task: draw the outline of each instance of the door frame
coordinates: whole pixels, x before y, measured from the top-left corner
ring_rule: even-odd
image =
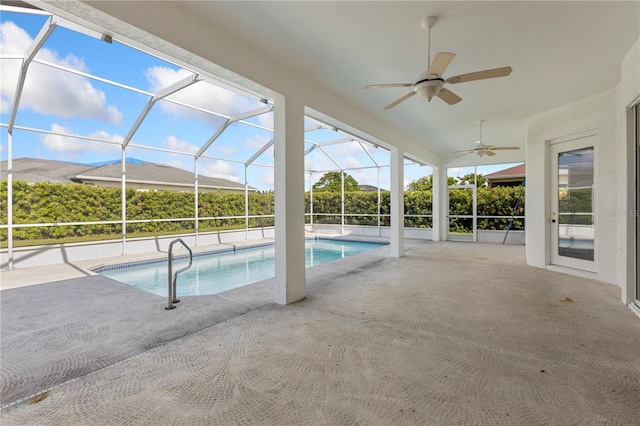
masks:
[[[633,258],[636,262],[632,272],[633,277],[632,294],[631,301],[640,309],[640,223],[639,219],[640,203],[640,99],[632,107],[632,112],[634,124],[633,129],[633,137],[632,137],[634,148],[634,171],[633,171],[635,186],[635,197],[634,204],[635,210],[633,215],[634,219],[632,224],[635,228],[633,248],[634,249]]]
[[[546,178],[548,183],[547,211],[545,213],[547,240],[546,249],[548,254],[547,261],[548,265],[572,268],[593,273],[597,272],[598,253],[596,236],[598,227],[598,219],[594,212],[594,257],[593,261],[558,255],[558,237],[557,228],[558,224],[557,207],[558,181],[558,166],[557,153],[562,152],[592,147],[594,160],[593,211],[596,207],[598,194],[597,187],[598,183],[597,174],[597,141],[598,133],[593,129],[582,132],[558,138],[548,141],[548,169]]]

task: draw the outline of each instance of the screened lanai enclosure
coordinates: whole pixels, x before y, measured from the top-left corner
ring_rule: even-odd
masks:
[[[4,202],[6,207],[2,228],[9,252],[13,249],[14,241],[91,235],[121,235],[124,253],[127,236],[150,232],[193,232],[197,238],[201,228],[249,228],[273,226],[273,185],[274,151],[272,103],[146,53],[57,17],[36,10],[3,11],[2,82],[3,109],[2,113]],[[361,220],[378,227],[388,224],[388,208],[381,207],[381,187],[389,178],[389,152],[384,149],[306,116],[304,140],[307,196],[307,223],[330,222],[343,225]],[[88,173],[83,169],[66,183],[86,181],[89,173],[104,179],[99,183],[119,191],[98,195],[110,202],[108,209],[93,214],[88,206],[75,206],[75,213],[49,193],[47,202],[55,206],[26,224],[24,214],[14,212],[37,196],[15,185],[22,174],[32,178],[29,184],[52,179],[51,170],[44,171],[49,160],[57,161],[54,166],[69,163],[94,167]],[[346,202],[343,190],[338,201],[314,205],[313,185],[328,171],[349,172],[374,191],[366,195],[375,202],[365,211],[354,210],[363,203]],[[158,201],[188,203],[173,211],[139,212],[135,206],[150,188],[162,189],[177,169],[191,173],[190,182],[181,181],[183,194]],[[141,180],[134,169],[147,164],[166,167],[167,176],[150,176]],[[242,190],[228,191],[233,185],[221,185],[213,192],[201,182],[209,175],[238,185]],[[102,176],[94,169],[115,168],[121,173]],[[89,215],[97,220],[81,220]],[[21,165],[29,158],[31,165]]]
[[[1,229],[7,261],[1,266],[14,268],[14,251],[20,247],[105,240],[118,243],[120,255],[130,252],[129,240],[167,235],[191,235],[196,246],[224,240],[220,233],[233,231],[233,238],[273,237],[274,219],[274,102],[136,48],[124,42],[39,10],[3,6],[1,29],[2,112],[1,116],[2,146]],[[304,119],[305,212],[307,231],[323,230],[336,233],[355,232],[370,236],[387,236],[390,223],[390,152],[385,148],[309,115]],[[451,236],[476,239],[476,230],[482,227],[503,232],[506,224],[516,222],[516,229],[523,230],[523,206],[516,213],[511,202],[499,213],[480,210],[475,185],[456,183],[450,190]],[[431,239],[432,213],[432,187],[411,186],[411,182],[428,181],[433,169],[413,159],[404,158],[405,193],[404,228],[417,230],[413,237]]]

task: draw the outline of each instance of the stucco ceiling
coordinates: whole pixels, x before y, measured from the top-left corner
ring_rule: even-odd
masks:
[[[453,160],[452,151],[473,148],[478,136],[478,120],[487,120],[483,125],[483,142],[496,145],[517,145],[524,149],[482,159],[485,163],[523,160],[526,135],[526,118],[615,87],[620,77],[620,63],[640,34],[640,2],[499,2],[381,2],[212,2],[186,1],[179,6],[265,54],[281,64],[305,76],[419,142],[435,153]],[[457,55],[445,73],[445,77],[475,71],[511,65],[513,73],[508,77],[449,85],[450,89],[464,99],[451,107],[437,98],[429,102],[416,96],[388,111],[383,110],[384,106],[410,91],[406,88],[362,90],[363,84],[413,82],[426,67],[427,34],[421,25],[422,17],[435,16],[439,19],[432,31],[432,57],[436,52],[447,51]],[[470,163],[479,158],[469,155],[452,163]]]

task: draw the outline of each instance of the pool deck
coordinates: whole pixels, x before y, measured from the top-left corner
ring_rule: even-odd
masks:
[[[620,302],[620,288],[601,282],[526,266],[523,246],[419,241],[407,241],[405,258],[389,258],[387,246],[307,270],[307,298],[286,307],[273,304],[273,279],[217,295],[182,298],[176,310],[164,311],[165,299],[88,272],[84,264],[1,272],[1,421],[3,425],[202,424],[332,424],[398,425],[403,424],[637,424],[640,398],[640,319]]]

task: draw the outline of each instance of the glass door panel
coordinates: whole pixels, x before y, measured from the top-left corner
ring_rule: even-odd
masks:
[[[587,148],[578,150],[563,152],[558,154],[558,214],[559,228],[558,249],[560,256],[563,256],[594,261],[594,234],[593,211],[593,148]]]

